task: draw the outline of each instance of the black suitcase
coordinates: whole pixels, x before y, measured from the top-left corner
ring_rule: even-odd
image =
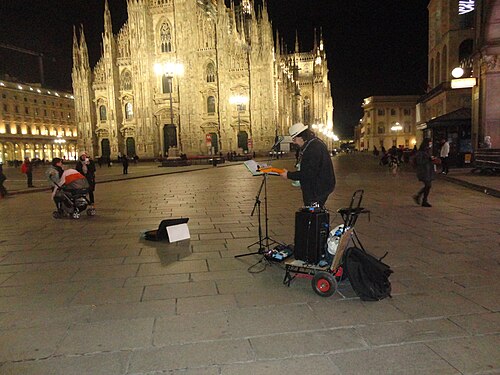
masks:
[[[295,246],[294,253],[295,259],[304,261],[311,264],[317,264],[320,260],[324,258],[326,243],[329,232],[329,213],[325,211],[307,211],[301,210],[296,212],[295,223]]]

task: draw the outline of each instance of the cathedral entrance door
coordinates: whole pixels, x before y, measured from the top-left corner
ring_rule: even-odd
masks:
[[[219,152],[218,143],[218,137],[216,133],[210,133],[211,137],[211,147],[214,153],[215,154],[217,154]]]
[[[127,155],[128,157],[132,157],[136,155],[135,140],[134,138],[130,137],[129,136],[126,140],[126,149]]]
[[[163,152],[165,156],[167,154],[170,147],[177,147],[177,131],[176,126],[172,124],[167,124],[169,125],[164,125],[163,129],[164,143],[164,148]]]
[[[238,134],[237,139],[238,137],[238,148],[240,148],[244,150],[244,151],[248,151],[248,133],[245,131],[239,131]]]
[[[101,156],[103,157],[107,157],[109,158],[111,154],[110,146],[110,142],[109,139],[102,139],[101,142],[101,149],[102,153]]]

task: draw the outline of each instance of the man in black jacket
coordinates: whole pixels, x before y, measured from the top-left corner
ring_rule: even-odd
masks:
[[[329,195],[334,191],[336,181],[332,161],[326,145],[310,131],[308,127],[301,123],[297,123],[290,127],[289,132],[293,142],[300,147],[299,162],[300,168],[294,172],[290,172],[285,169],[280,175],[284,178],[299,181],[302,191],[304,206],[311,206],[317,203],[320,207],[324,207]]]

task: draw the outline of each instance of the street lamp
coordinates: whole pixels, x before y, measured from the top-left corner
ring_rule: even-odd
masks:
[[[173,80],[174,76],[182,76],[184,72],[184,68],[183,64],[175,62],[169,62],[165,63],[156,63],[154,66],[155,75],[159,76],[163,76],[167,78],[169,95],[171,125],[174,126],[173,100],[172,98],[173,84]],[[182,153],[182,145],[181,138],[180,123],[179,126],[179,146]]]
[[[403,129],[402,125],[398,122],[397,122],[391,127],[391,131],[401,131]]]
[[[240,113],[245,110],[246,107],[245,107],[249,100],[248,96],[240,95],[234,95],[236,96],[231,96],[229,100],[230,104],[234,104],[237,106],[238,120],[238,148],[244,148],[243,145],[240,145],[241,127]]]

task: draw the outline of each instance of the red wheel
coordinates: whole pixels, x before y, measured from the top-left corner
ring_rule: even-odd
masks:
[[[337,282],[334,276],[327,272],[317,272],[312,280],[312,287],[315,293],[323,297],[328,297],[333,295],[337,290]]]

